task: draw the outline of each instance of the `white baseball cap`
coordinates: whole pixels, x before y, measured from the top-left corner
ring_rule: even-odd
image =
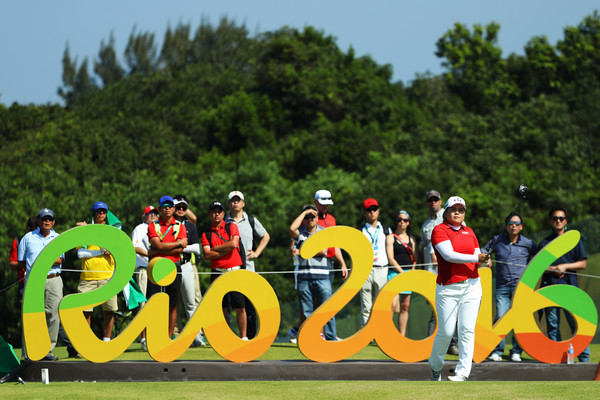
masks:
[[[318,190],[315,194],[315,200],[319,202],[322,205],[333,205],[334,203],[331,198],[331,193],[327,190]]]
[[[238,191],[231,191],[228,196],[228,200],[231,200],[232,198],[237,196],[238,197],[242,200],[245,200],[243,195],[242,192]]]
[[[445,206],[445,209],[447,209],[457,204],[458,204],[462,205],[465,209],[466,211],[466,203],[464,199],[458,196],[453,196],[448,199]]]

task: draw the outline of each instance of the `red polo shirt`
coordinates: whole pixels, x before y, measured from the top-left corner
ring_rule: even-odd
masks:
[[[439,253],[435,247],[439,243],[450,240],[454,251],[458,253],[472,255],[479,246],[478,241],[472,229],[463,225],[456,231],[445,221],[435,227],[432,233],[431,241],[434,248],[438,264],[438,272],[437,283],[444,285],[460,282],[470,278],[475,278],[479,277],[477,268],[480,263],[451,263],[445,260]]]
[[[224,244],[229,241],[231,237],[237,236],[240,237],[239,230],[236,223],[230,223],[229,228],[231,236],[227,233],[225,227],[226,223],[223,220],[220,225],[216,228],[211,225],[211,243],[209,243],[205,231],[202,235],[201,240],[202,247],[207,246],[211,247]],[[239,251],[239,246],[238,249],[234,249],[230,252],[218,258],[211,260],[211,268],[230,268],[242,265],[242,260]]]
[[[187,238],[187,232],[184,223],[179,224],[179,228],[177,228],[177,221],[171,216],[171,220],[165,223],[159,217],[158,222],[160,229],[160,236],[157,231],[154,223],[148,224],[148,236],[149,240],[157,236],[164,243],[171,243],[176,242],[179,240]],[[180,256],[175,256],[163,254],[156,254],[152,257],[164,257],[176,262],[180,261]],[[176,236],[175,235],[175,229],[179,229]]]
[[[318,221],[318,225],[319,225],[324,228],[330,227],[332,226],[336,226],[336,221],[334,217],[329,213],[327,213],[323,219],[319,215]],[[326,256],[328,258],[335,257],[335,247],[330,247],[332,248],[328,248]]]

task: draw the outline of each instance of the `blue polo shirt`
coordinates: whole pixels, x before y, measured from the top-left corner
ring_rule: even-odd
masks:
[[[577,273],[573,271],[570,271],[560,278],[553,273],[544,273],[542,277],[541,285],[539,286],[543,287],[555,284],[569,284],[573,286],[579,287],[578,284]],[[556,260],[551,266],[568,263],[573,263],[582,260],[587,259],[587,256],[581,238],[576,246],[571,250]],[[554,232],[545,238],[540,242],[539,247],[541,249],[558,236]]]
[[[514,244],[509,241],[508,235],[504,233],[496,236],[480,250],[483,252],[488,253],[492,244],[496,241],[494,248],[496,264],[496,288],[505,287],[515,287],[522,275],[528,263],[538,251],[537,245],[527,237],[519,235],[517,240]]]
[[[46,237],[40,234],[40,228],[38,227],[37,229],[26,234],[23,237],[19,243],[18,250],[18,261],[26,261],[26,276],[27,278],[38,256],[48,243],[49,243],[59,235],[52,229]],[[48,274],[61,273],[61,265],[53,265]],[[64,261],[64,253],[62,256]]]

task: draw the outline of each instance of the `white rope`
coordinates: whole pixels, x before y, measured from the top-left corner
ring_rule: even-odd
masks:
[[[569,271],[565,271],[565,274],[577,275],[578,276],[593,278],[600,278],[600,276],[585,274],[578,272]],[[527,265],[512,263],[501,261],[493,260],[492,263],[509,265],[510,266],[515,266],[523,268],[525,268]],[[546,272],[555,272],[555,270],[547,269],[546,268]]]
[[[300,271],[290,270],[286,270],[282,271],[256,271],[256,273],[260,275],[279,274],[296,274]],[[565,271],[565,274],[570,274],[589,278],[600,279],[600,276],[585,274],[578,272]],[[493,260],[492,263],[510,265],[524,268],[526,265]],[[221,272],[199,272],[192,272],[198,275],[204,275],[221,274]],[[64,272],[72,272],[79,273],[84,272],[83,270],[71,269],[62,269],[61,273]],[[437,266],[437,263],[425,263],[421,264],[415,264],[414,267],[425,266]],[[0,294],[8,290],[19,283],[16,282],[0,290]],[[411,264],[407,265],[401,265],[400,267],[406,270],[411,270],[414,265]],[[92,273],[105,273],[109,271],[86,270],[85,272]],[[330,272],[338,272],[343,271],[342,269],[331,269]],[[546,272],[553,272],[555,271],[547,269]],[[136,270],[133,274],[140,274]],[[350,272],[352,268],[348,268],[347,271]],[[182,274],[182,272],[178,272],[178,274]]]

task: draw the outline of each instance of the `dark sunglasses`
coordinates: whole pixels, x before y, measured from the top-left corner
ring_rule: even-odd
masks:
[[[401,218],[397,218],[397,222],[403,222],[407,223],[410,222],[410,219]]]
[[[165,203],[163,204],[162,204],[158,207],[165,208],[172,208],[175,206],[171,203]]]
[[[440,200],[439,198],[435,197],[429,197],[431,198],[427,199],[427,202],[436,202]]]
[[[364,211],[368,212],[372,212],[377,211],[379,207],[376,206],[372,206],[368,208]]]
[[[54,218],[49,216],[46,216],[41,219],[41,220],[45,222],[54,221]]]
[[[556,222],[557,221],[564,222],[562,221],[566,220],[566,217],[560,216],[561,217],[554,216],[553,215],[552,220]]]
[[[177,210],[181,210],[186,211],[188,208],[188,206],[184,205],[179,205],[175,206],[176,211]]]
[[[518,226],[522,225],[522,222],[518,221],[510,221],[506,224],[509,225],[514,225]]]
[[[107,210],[105,209],[98,209],[94,211],[95,213],[102,214],[106,214],[107,212]]]
[[[304,219],[305,220],[311,220],[316,218],[317,217],[313,214],[309,214],[305,216]]]

